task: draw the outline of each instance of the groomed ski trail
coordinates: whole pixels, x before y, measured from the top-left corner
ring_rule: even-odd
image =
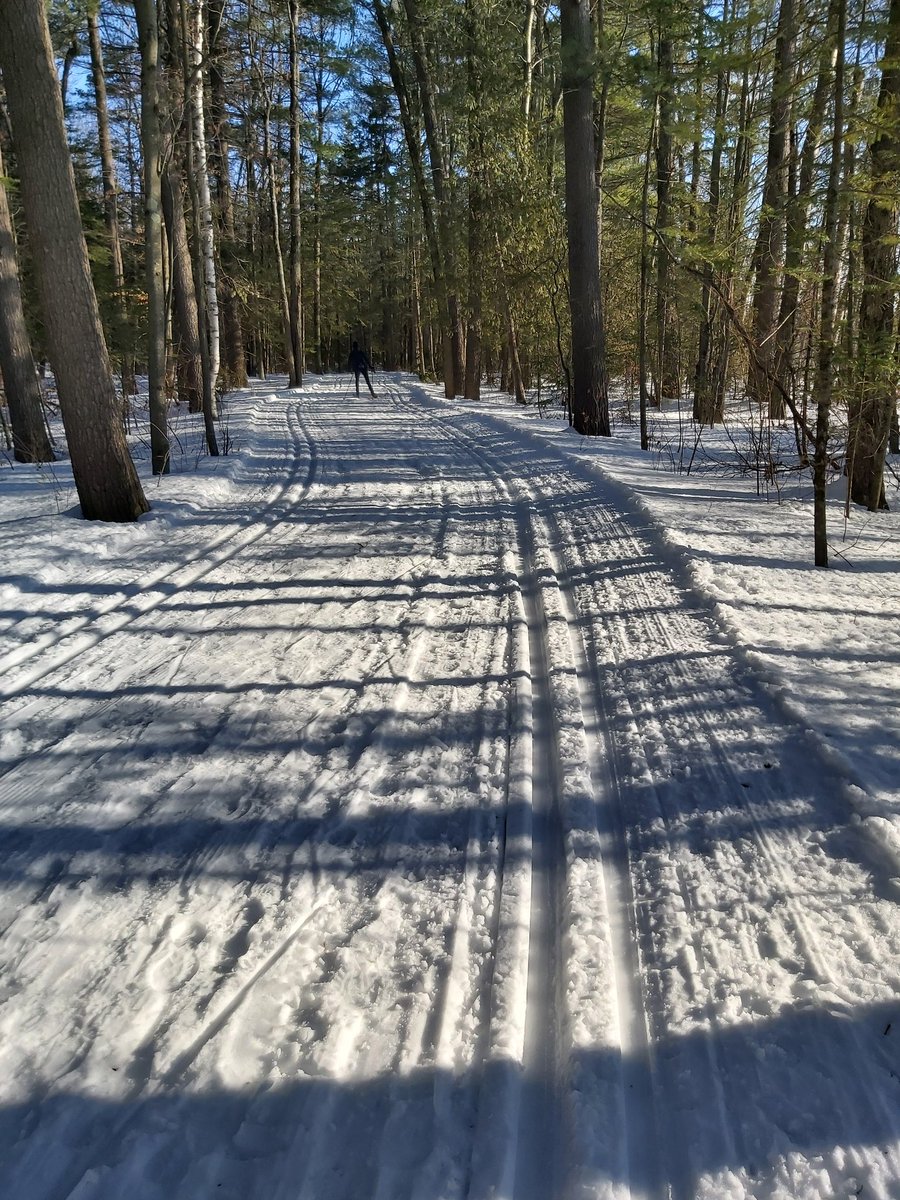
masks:
[[[786,727],[724,645],[709,615],[664,565],[656,533],[617,490],[504,421],[434,400],[405,382],[380,379],[377,399],[354,397],[342,378],[311,381],[304,392],[245,399],[246,466],[234,509],[140,580],[106,567],[84,584],[97,598],[77,619],[7,650],[0,720],[16,736],[0,770],[2,836],[0,1194],[31,1200],[231,1196],[286,1200],[664,1200],[900,1196],[900,1063],[888,1031],[897,1017],[899,932],[895,904],[801,730]]]

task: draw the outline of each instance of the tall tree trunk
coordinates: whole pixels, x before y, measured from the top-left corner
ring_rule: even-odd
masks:
[[[226,87],[222,64],[222,34],[226,0],[209,0],[208,12],[209,28],[208,38],[211,136],[210,165],[215,185],[220,237],[219,241],[222,269],[218,277],[223,339],[222,356],[226,387],[243,388],[247,386],[247,374],[240,300],[235,285],[235,278],[239,269],[239,260],[236,251],[236,238],[233,191],[229,163],[229,146],[226,109]]]
[[[76,185],[67,142],[63,109],[43,0],[5,0],[0,6],[0,61],[17,148],[23,200],[36,278],[77,491],[84,518],[114,521],[133,521],[149,508],[125,442],[115,384],[104,337],[80,217]]]
[[[531,115],[533,87],[535,68],[535,29],[538,16],[537,7],[535,0],[525,0],[525,16],[523,34],[523,97],[522,106],[524,119],[527,125]]]
[[[813,463],[814,507],[814,560],[816,566],[828,566],[826,514],[826,491],[828,460],[828,443],[833,384],[834,339],[839,250],[837,235],[839,212],[843,137],[844,47],[846,17],[846,0],[833,0],[830,9],[829,39],[833,47],[830,65],[833,69],[833,111],[831,156],[823,224],[823,258],[819,340],[816,376],[814,390],[817,414]]]
[[[483,87],[479,13],[476,9],[479,0],[467,0],[466,11],[467,35],[467,78],[469,103],[468,154],[468,311],[466,343],[464,397],[479,400],[482,356],[482,282],[484,274],[483,247],[483,158],[484,150],[481,117],[483,105]]]
[[[876,133],[870,147],[871,179],[862,232],[862,291],[858,330],[858,375],[849,409],[848,465],[851,500],[873,511],[887,507],[884,484],[884,463],[896,393],[898,368],[895,353],[894,314],[897,279],[896,249],[899,206],[897,180],[900,176],[900,0],[891,0],[875,125]]]
[[[522,405],[526,405],[526,396],[519,354],[518,336],[507,279],[507,273],[499,235],[495,230],[495,243],[497,251],[503,312],[505,327],[505,339],[501,353],[501,390],[505,387],[514,395],[517,403]]]
[[[649,301],[649,284],[651,269],[649,241],[649,205],[651,164],[659,105],[655,104],[652,123],[645,155],[641,202],[641,249],[639,275],[638,350],[640,446],[642,450],[649,450],[648,409],[651,398],[649,382],[651,376],[648,347]]]
[[[141,59],[141,126],[144,163],[145,249],[148,308],[147,351],[152,470],[154,474],[168,473],[170,465],[165,388],[166,342],[166,325],[163,274],[161,153],[162,135],[159,102],[159,33],[155,0],[135,0]],[[115,206],[115,190],[111,199]]]
[[[603,190],[605,165],[608,103],[610,84],[612,76],[611,67],[607,60],[608,52],[605,22],[605,0],[596,0],[592,12],[592,35],[596,48],[596,61],[602,67],[602,79],[600,91],[594,103],[593,115],[595,156],[594,160],[598,259],[598,270],[603,277],[604,217]],[[600,294],[600,306],[598,318],[600,343],[605,349],[606,343],[606,318],[603,291],[601,287]]]
[[[792,362],[801,284],[800,276],[807,233],[808,214],[812,196],[817,154],[831,82],[834,76],[836,48],[833,29],[842,0],[832,0],[829,6],[828,20],[814,93],[807,121],[796,188],[790,191],[786,204],[786,239],[784,263],[784,278],[775,341],[775,365],[778,377],[785,388],[791,390]]]
[[[290,331],[293,371],[289,385],[296,388],[302,387],[304,366],[304,352],[302,298],[301,232],[301,166],[300,151],[301,129],[300,96],[300,62],[298,32],[299,12],[299,0],[289,0],[289,187],[289,218],[290,232],[289,263],[290,289]]]
[[[173,303],[173,324],[175,339],[176,369],[179,399],[187,403],[191,413],[201,412],[203,404],[203,379],[197,299],[184,208],[182,173],[171,159],[162,176],[162,197],[168,241]]]
[[[161,8],[157,2],[157,11],[165,13],[165,36],[161,45],[165,87],[165,137],[162,152],[162,198],[168,248],[172,301],[172,321],[175,343],[176,372],[179,399],[187,404],[191,413],[200,413],[203,407],[204,376],[201,353],[198,301],[184,209],[186,139],[184,126],[187,106],[185,83],[185,51],[179,0],[166,0]]]
[[[454,281],[450,196],[449,191],[449,168],[442,147],[436,108],[436,90],[432,79],[423,26],[417,0],[403,0],[409,26],[413,61],[417,80],[437,214],[437,223],[443,269],[442,273],[447,287],[447,328],[444,345],[445,394],[450,398],[463,392],[465,374],[460,307]]]
[[[290,301],[281,242],[281,221],[277,179],[275,171],[274,156],[271,143],[271,125],[270,104],[266,101],[264,120],[264,157],[267,165],[268,189],[273,240],[278,280],[286,358],[288,366],[289,379],[295,378],[297,369],[294,363],[294,348],[291,333],[291,322]]]
[[[372,0],[372,7],[387,55],[390,76],[398,104],[405,142],[422,213],[425,237],[431,263],[435,294],[439,308],[450,317],[452,307],[448,295],[447,266],[426,178],[420,139],[414,119],[409,86],[382,0]],[[452,348],[449,337],[444,339],[444,374],[445,394],[449,397],[456,394],[453,388]],[[433,338],[429,343],[432,365],[427,372],[433,376]]]
[[[701,296],[701,317],[694,385],[693,418],[703,424],[712,425],[724,418],[722,399],[711,374],[712,342],[720,303],[713,287],[714,269],[712,261],[704,263]],[[722,66],[717,74],[715,116],[710,167],[709,192],[707,206],[707,236],[710,248],[715,246],[718,234],[721,191],[721,172],[730,83],[730,73]],[[727,49],[723,43],[722,52]]]
[[[658,89],[658,111],[656,161],[657,226],[656,309],[656,325],[657,395],[659,400],[679,397],[681,390],[675,332],[675,315],[670,254],[667,249],[672,219],[672,188],[674,161],[672,126],[674,119],[674,65],[672,41],[661,32],[657,47]]]
[[[209,179],[205,122],[204,79],[205,6],[206,0],[191,0],[190,19],[188,23],[190,44],[190,72],[188,89],[191,133],[190,145],[192,165],[191,178],[192,190],[196,189],[197,227],[196,231],[202,267],[203,311],[204,318],[201,336],[205,336],[207,357],[205,365],[209,378],[204,387],[205,403],[212,403],[214,416],[216,387],[220,366],[220,341],[219,310],[215,258],[215,240]]]
[[[75,60],[82,51],[76,35],[73,35],[64,55],[63,66],[59,84],[64,115],[68,112],[68,88],[71,77],[71,71]]]
[[[5,187],[0,181],[0,369],[10,417],[14,457],[19,462],[52,462],[55,458],[47,433],[43,416],[41,391],[31,351],[22,301],[13,225]],[[0,180],[4,174],[3,161],[0,153]]]
[[[312,307],[314,350],[314,372],[321,375],[323,369],[322,316],[322,173],[324,152],[326,111],[325,104],[325,47],[323,18],[319,17],[318,22],[317,60],[315,72],[315,94],[316,116],[315,155],[313,178],[313,290]]]
[[[784,417],[784,403],[781,393],[772,385],[776,375],[776,348],[775,333],[778,315],[779,277],[784,262],[784,237],[790,126],[795,14],[795,0],[781,0],[778,19],[767,156],[758,234],[754,256],[753,335],[757,353],[752,357],[748,388],[751,395],[775,420]]]
[[[104,199],[104,214],[110,247],[114,281],[114,302],[118,337],[123,343],[120,349],[123,394],[127,397],[136,393],[133,351],[124,344],[129,335],[128,316],[124,267],[119,226],[117,202],[118,192],[117,175],[110,132],[107,95],[98,13],[89,10],[87,16],[92,74],[95,95]]]
[[[610,436],[604,342],[602,333],[593,112],[594,51],[588,0],[560,0],[566,212],[568,246],[573,384],[573,426],[581,434]]]

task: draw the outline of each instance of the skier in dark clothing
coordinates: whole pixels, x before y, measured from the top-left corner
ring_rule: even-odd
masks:
[[[359,348],[358,342],[354,341],[352,345],[352,349],[348,358],[348,367],[355,373],[356,396],[360,394],[359,389],[360,375],[363,376],[371,394],[375,396],[370,380],[368,372],[372,366],[365,351]]]

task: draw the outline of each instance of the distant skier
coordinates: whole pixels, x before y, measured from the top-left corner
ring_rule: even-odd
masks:
[[[373,397],[375,396],[370,380],[368,372],[372,366],[365,351],[359,348],[358,342],[354,341],[352,345],[352,349],[348,358],[348,367],[355,373],[355,381],[356,395],[359,396],[360,374],[364,377],[369,390]]]

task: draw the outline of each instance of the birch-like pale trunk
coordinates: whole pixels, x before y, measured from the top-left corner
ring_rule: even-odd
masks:
[[[220,365],[220,329],[215,257],[215,241],[206,143],[203,76],[206,22],[206,0],[195,0],[191,13],[190,30],[190,44],[191,66],[190,89],[191,131],[194,181],[197,191],[199,211],[199,236],[203,267],[208,355],[209,386],[214,397]]]
[[[222,336],[222,367],[227,388],[244,388],[248,385],[241,303],[234,283],[240,269],[236,246],[234,200],[229,167],[229,149],[224,62],[223,32],[226,0],[208,0],[209,113],[210,121],[210,172],[214,180],[218,214],[220,265],[218,280],[220,287],[220,309]]]

